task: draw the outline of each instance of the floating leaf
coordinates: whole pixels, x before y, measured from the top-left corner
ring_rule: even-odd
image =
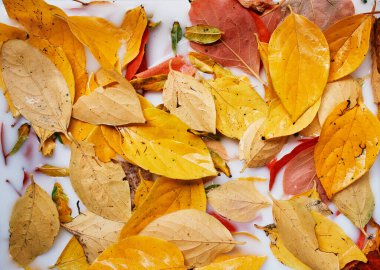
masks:
[[[202,181],[183,181],[161,177],[156,180],[150,189],[149,193],[141,204],[133,213],[130,219],[123,228],[119,238],[123,238],[137,234],[151,222],[164,215],[178,210],[190,208],[205,211],[207,202],[204,187]]]
[[[365,173],[359,180],[355,182],[336,194],[334,196],[332,200],[337,207],[339,211],[352,221],[359,229],[364,230],[365,225],[368,223],[372,216],[375,204],[374,199],[374,195],[371,189],[370,182],[369,173]]]
[[[157,92],[162,90],[166,81],[168,76],[165,74],[161,74],[163,75],[156,75],[151,77],[145,78],[137,78],[130,81],[132,85],[136,90],[153,91]]]
[[[46,175],[54,177],[64,177],[69,176],[69,169],[67,168],[60,167],[54,166],[47,164],[45,164],[41,166],[36,168],[35,172],[40,172]]]
[[[368,51],[372,22],[372,15],[359,14],[353,16],[347,17],[337,22],[328,28],[324,33],[328,42],[330,50],[331,64],[329,77],[329,81],[334,81],[344,77],[345,76],[356,70],[363,61]]]
[[[360,102],[352,108],[349,108],[350,103],[346,101],[337,106],[328,117],[323,125],[321,135],[315,148],[315,152],[314,156],[317,174],[329,198],[353,183],[368,171],[374,162],[380,149],[380,124],[376,117],[371,113],[365,105]]]
[[[74,218],[71,222],[63,224],[62,226],[76,237],[82,246],[88,262],[92,263],[98,256],[105,249],[112,244],[116,243],[118,239],[119,233],[124,223],[108,220],[103,218],[92,213],[88,211],[81,214]]]
[[[67,128],[70,120],[71,110],[71,101],[68,87],[64,78],[54,64],[41,52],[24,41],[18,40],[10,40],[3,44],[1,52],[1,57],[2,73],[5,84],[15,106],[25,118],[29,120],[32,124],[47,130],[66,133]],[[33,103],[29,102],[32,95],[33,97]]]
[[[90,265],[88,264],[82,247],[78,241],[75,237],[72,237],[64,249],[53,267],[54,267],[60,270],[87,270]]]
[[[216,258],[220,254],[229,252],[233,249],[236,243],[233,238],[230,232],[216,219],[202,211],[191,209],[175,211],[174,212],[158,218],[152,222],[139,233],[142,235],[157,237],[173,243],[181,250],[185,258],[185,262],[186,266],[202,266],[206,265]]]
[[[321,97],[327,81],[330,63],[328,45],[324,36],[320,29],[314,24],[302,16],[291,13],[273,33],[268,46],[268,57],[270,73],[274,89],[284,107],[289,114],[293,123],[297,120],[311,107],[318,102]]]
[[[212,133],[216,133],[216,114],[214,101],[212,96],[208,89],[200,82],[191,76],[181,73],[177,71],[171,70],[169,74],[163,90],[163,101],[166,108],[180,119],[192,129],[199,131],[203,131]]]
[[[112,163],[114,162],[103,163],[96,158],[93,144],[85,142],[72,142],[71,147],[70,174],[70,179],[74,189],[85,206],[92,212],[105,218],[117,221],[127,221],[131,214],[130,190],[128,182],[124,181],[125,174],[120,164]]]
[[[25,194],[17,200],[13,208],[9,224],[10,228],[9,249],[10,254],[16,262],[23,266],[26,266],[33,261],[35,257],[49,250],[53,244],[55,238],[59,231],[59,222],[57,210],[49,195],[34,182],[27,188],[27,189]]]
[[[217,213],[233,221],[240,222],[248,222],[252,220],[256,217],[258,211],[263,208],[268,207],[270,204],[268,200],[256,189],[254,184],[252,181],[240,180],[232,180],[223,184],[219,187],[215,188],[208,192],[207,197],[210,204]]]
[[[198,268],[195,268],[195,270],[223,270],[227,269],[232,270],[245,270],[243,269],[250,270],[259,270],[264,263],[266,259],[266,257],[258,257],[250,255],[251,256],[242,256],[231,258],[224,260],[216,260],[210,264],[206,266]]]
[[[18,152],[18,151],[22,146],[27,139],[30,131],[30,125],[27,123],[25,123],[19,127],[18,132],[18,138],[15,144],[12,149],[6,156],[7,157],[8,157]]]
[[[175,55],[177,54],[177,45],[180,40],[181,40],[182,36],[182,29],[178,21],[175,21],[172,26],[171,33],[171,41],[172,49]]]
[[[55,183],[53,188],[52,195],[52,199],[56,205],[58,211],[60,223],[67,223],[72,221],[72,219],[71,215],[72,211],[70,207],[68,206],[69,200],[62,187],[59,183]]]
[[[216,27],[211,26],[207,25],[194,25],[196,26],[187,27],[184,36],[189,40],[196,43],[201,44],[211,44],[216,42],[221,39],[223,32],[219,29]]]
[[[185,270],[183,256],[181,252],[174,244],[157,238],[145,236],[132,236],[108,247],[97,259],[89,269],[92,270],[102,270],[111,267],[115,269],[172,269]]]

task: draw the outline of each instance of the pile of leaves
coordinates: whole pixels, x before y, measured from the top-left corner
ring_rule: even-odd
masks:
[[[76,269],[259,269],[267,258],[254,255],[231,255],[236,246],[245,244],[234,239],[235,227],[229,221],[241,223],[253,222],[262,208],[272,207],[274,223],[258,227],[270,238],[270,248],[279,261],[293,269],[376,269],[379,259],[379,226],[371,219],[374,208],[374,197],[370,186],[369,171],[380,150],[380,122],[364,103],[362,97],[362,80],[349,76],[360,66],[369,50],[372,31],[373,57],[372,85],[376,97],[380,96],[379,42],[378,21],[370,14],[356,14],[351,0],[329,0],[311,1],[287,0],[277,4],[268,1],[244,0],[193,0],[189,13],[191,25],[183,29],[176,21],[170,33],[174,57],[148,70],[145,50],[150,32],[160,25],[152,21],[142,6],[126,11],[121,25],[115,25],[103,18],[67,15],[63,10],[39,0],[2,0],[8,15],[25,30],[0,23],[0,42],[1,86],[13,117],[23,117],[29,122],[20,127],[18,141],[9,153],[4,153],[4,160],[18,151],[27,139],[32,128],[39,139],[41,154],[48,156],[54,151],[56,140],[60,140],[72,150],[69,169],[44,164],[35,171],[54,177],[69,177],[75,191],[87,210],[73,218],[63,187],[56,182],[51,196],[33,181],[14,205],[9,227],[9,253],[20,266],[27,267],[38,256],[50,249],[61,227],[74,235],[53,266],[61,270]],[[245,162],[242,169],[267,166],[270,172],[269,191],[276,183],[276,175],[284,166],[283,193],[294,196],[287,200],[280,200],[261,194],[255,186],[256,177],[233,179],[222,184],[210,185],[206,184],[220,173],[232,177],[227,164],[229,158],[220,140],[223,136],[239,141],[239,158]],[[358,244],[354,243],[339,226],[329,219],[328,203],[332,203],[363,233]],[[238,76],[225,67],[240,68],[264,86],[265,98],[261,97],[251,84],[249,76]],[[299,145],[280,159],[275,159],[290,137],[296,134],[302,135]],[[85,47],[91,52],[101,67],[97,72],[88,74],[86,66]],[[163,104],[154,107],[144,96],[145,91],[162,92]],[[177,46],[184,35],[194,50],[185,55],[177,55]],[[260,77],[260,65],[264,69],[266,80]],[[205,212],[208,205],[216,212]],[[370,226],[375,234],[366,233]]]

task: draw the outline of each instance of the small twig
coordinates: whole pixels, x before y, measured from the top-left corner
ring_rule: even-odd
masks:
[[[2,122],[0,125],[0,141],[2,154],[5,166],[6,164],[7,166],[7,156],[5,151],[4,140],[4,125]]]
[[[20,191],[16,188],[10,180],[6,179],[6,181],[5,179],[6,183],[8,183],[11,187],[17,194],[20,198],[22,195]]]
[[[78,212],[78,214],[81,214],[80,205],[79,206],[80,202],[79,199],[76,204]]]

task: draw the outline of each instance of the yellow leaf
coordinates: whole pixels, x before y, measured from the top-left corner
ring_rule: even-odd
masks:
[[[320,250],[326,252],[330,252],[338,255],[339,263],[341,269],[348,263],[355,260],[367,262],[367,259],[363,252],[356,245],[344,232],[340,227],[326,217],[321,214],[317,212],[311,212],[312,216],[316,223],[315,230],[316,235],[318,240]]]
[[[132,236],[108,247],[96,260],[89,269],[90,270],[128,269],[139,270],[175,269],[180,270],[185,270],[183,256],[181,252],[174,244],[157,238],[145,236]]]
[[[71,239],[66,246],[57,260],[54,266],[56,268],[60,270],[88,270],[88,269],[90,265],[88,264],[82,247],[78,241],[75,237],[72,237]]]
[[[225,269],[232,270],[259,270],[265,261],[267,257],[259,257],[250,255],[248,256],[241,256],[224,260],[219,260],[212,263],[206,266],[198,268],[195,268],[195,270],[227,270]]]
[[[202,180],[194,181],[180,181],[175,179],[163,178],[163,177],[156,180],[150,190],[146,198],[134,212],[129,220],[122,230],[120,236],[121,239],[139,233],[147,225],[152,221],[161,216],[178,210],[191,208],[206,211],[206,196]]]
[[[380,125],[379,121],[368,109],[365,105],[360,102],[352,108],[348,108],[349,102],[346,101],[337,106],[327,118],[323,126],[319,140],[315,148],[314,157],[317,175],[321,182],[329,198],[346,187],[353,183],[369,170],[376,158],[380,149]]]
[[[209,57],[205,55],[195,52],[189,52],[188,55],[189,61],[190,59],[191,64],[201,71],[205,73],[210,73],[208,74],[214,73],[214,65],[217,65],[215,61]]]
[[[240,139],[245,131],[251,123],[266,115],[268,108],[265,102],[245,78],[239,78],[232,75],[218,78],[208,81],[204,81],[205,86],[210,90],[214,98],[216,110],[216,128],[223,134],[228,137],[233,138]]]
[[[276,29],[272,35],[268,47],[268,57],[270,73],[274,89],[281,101],[284,107],[289,114],[292,123],[297,121],[306,111],[320,100],[328,78],[329,66],[330,65],[328,44],[321,30],[313,23],[306,18],[292,12]]]
[[[154,181],[144,179],[141,173],[141,170],[139,170],[138,174],[140,179],[140,183],[136,190],[134,198],[134,204],[136,209],[138,209],[146,199],[152,188],[154,183]]]
[[[68,204],[69,203],[69,199],[65,193],[62,187],[59,183],[55,183],[54,186],[52,193],[52,198],[57,208],[59,216],[59,219],[61,223],[67,223],[72,221],[72,219],[71,215],[72,211]]]
[[[76,91],[75,98],[79,98],[85,91],[85,85],[87,80],[86,61],[85,51],[83,46],[71,32],[69,27],[66,22],[57,17],[56,14],[65,15],[63,11],[56,7],[48,4],[41,0],[4,0],[3,3],[7,11],[9,17],[16,20],[25,27],[30,34],[46,39],[53,45],[62,48],[70,62],[73,72],[75,80],[75,87]]]
[[[308,126],[312,122],[318,111],[320,104],[320,99],[313,105],[295,122],[292,121],[290,115],[289,115],[279,99],[278,98],[272,100],[270,104],[269,109],[268,115],[266,119],[263,135],[266,139],[270,139],[283,136],[294,134],[302,130]]]
[[[265,98],[267,102],[277,98],[277,94],[274,92],[271,78],[269,69],[268,50],[268,43],[260,42],[257,37],[258,47],[258,48],[265,72],[268,84],[269,85],[264,85],[265,94]]]
[[[108,162],[116,156],[116,152],[110,147],[102,132],[101,126],[95,126],[92,130],[88,135],[85,140],[86,141],[94,144],[95,152],[96,156],[98,157],[100,161],[104,162]]]
[[[227,177],[231,177],[231,174],[230,169],[227,163],[218,153],[213,151],[214,150],[210,150],[210,154],[214,164],[214,167],[219,171],[224,173]],[[210,149],[208,145],[206,146]]]
[[[185,28],[185,32],[184,36],[190,41],[201,44],[209,44],[214,43],[219,40],[221,39],[223,32],[219,29],[217,27],[206,25],[193,25],[195,26],[187,27]]]
[[[358,68],[364,59],[369,49],[369,45],[372,22],[372,15],[360,14],[343,18],[328,28],[324,33],[330,48],[331,66],[330,68],[329,81],[335,81],[349,74]]]
[[[69,170],[68,168],[58,167],[46,164],[39,167],[37,167],[35,171],[38,172],[42,173],[49,176],[56,177],[64,177],[69,176]]]
[[[130,81],[132,85],[136,90],[153,91],[157,92],[162,90],[167,79],[168,75],[164,74],[158,74],[160,75],[155,75],[151,77],[143,78],[137,78]]]
[[[122,23],[120,27],[125,30],[126,40],[126,52],[125,56],[123,60],[123,68],[129,63],[139,54],[142,37],[147,26],[147,18],[145,10],[143,6],[139,6],[135,8],[127,11],[125,15]]]

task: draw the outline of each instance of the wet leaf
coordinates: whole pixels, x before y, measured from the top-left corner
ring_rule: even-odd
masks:
[[[359,229],[364,230],[365,225],[368,223],[372,216],[374,209],[375,204],[374,199],[374,195],[371,189],[370,182],[369,173],[366,173],[358,180],[333,196],[332,202],[337,206],[338,210],[342,213],[354,223]]]
[[[24,41],[18,40],[11,40],[3,44],[1,54],[2,73],[4,81],[14,105],[26,119],[30,121],[32,124],[50,131],[66,133],[70,118],[71,112],[71,103],[69,91],[66,81],[54,64],[41,52]],[[32,95],[34,103],[28,102]]]
[[[187,27],[184,36],[190,41],[200,44],[211,44],[216,42],[221,39],[223,32],[219,29],[216,27],[211,26],[207,25],[194,25],[196,26]]]
[[[67,223],[72,221],[72,219],[71,215],[72,211],[70,207],[68,206],[69,200],[62,187],[59,183],[55,183],[52,192],[52,199],[54,202],[57,208],[59,216],[59,219],[61,223]]]
[[[214,101],[212,96],[208,89],[200,82],[191,76],[172,70],[169,73],[168,78],[164,86],[163,93],[163,100],[165,107],[169,109],[169,111],[180,119],[192,129],[212,133],[216,133],[216,114]]]
[[[289,114],[292,122],[296,121],[311,107],[318,102],[321,97],[327,81],[330,63],[328,45],[324,36],[320,29],[314,24],[302,16],[291,13],[273,33],[269,42],[268,51],[269,69],[274,89],[284,107]]]
[[[181,252],[174,244],[157,238],[145,236],[132,236],[108,247],[97,259],[89,269],[92,270],[102,270],[111,267],[115,269],[129,268],[130,269],[172,269],[185,270],[183,256]],[[147,264],[147,267],[142,266]]]
[[[57,260],[54,266],[56,268],[59,270],[87,270],[90,265],[88,264],[82,247],[78,241],[75,237],[72,237],[66,246]]]
[[[314,157],[317,174],[329,198],[353,183],[368,171],[374,162],[380,149],[379,140],[380,128],[380,124],[376,117],[368,109],[365,105],[360,102],[352,108],[348,108],[350,104],[346,101],[337,106],[327,118],[322,128],[321,135],[315,149]]]
[[[92,263],[98,256],[99,254],[109,246],[117,242],[120,231],[124,223],[112,221],[101,217],[88,211],[81,214],[74,218],[70,223],[66,223],[62,225],[64,228],[75,236],[81,244],[88,262]]]
[[[161,177],[157,179],[149,190],[148,194],[140,205],[133,213],[130,219],[123,228],[119,238],[123,238],[137,234],[146,227],[149,223],[166,214],[174,212],[178,210],[191,208],[203,211],[206,211],[206,197],[204,187],[202,181],[183,181]]]
[[[18,138],[15,144],[12,148],[10,152],[5,156],[7,157],[11,156],[16,153],[17,153],[27,139],[30,131],[31,126],[27,123],[25,123],[19,127],[18,132]]]
[[[139,234],[142,235],[157,237],[175,244],[182,252],[184,256],[186,266],[202,266],[206,265],[215,259],[219,255],[231,251],[234,247],[236,243],[231,234],[218,220],[202,211],[191,209],[181,210],[163,216],[158,218],[145,227]]]
[[[10,228],[9,249],[10,254],[17,263],[23,266],[26,266],[34,260],[39,255],[49,250],[53,244],[55,238],[59,231],[59,220],[57,210],[50,196],[34,182],[27,188],[27,189],[25,194],[17,200],[13,208],[9,224]]]
[[[171,33],[171,41],[172,49],[175,55],[177,54],[177,46],[178,42],[182,39],[182,29],[178,21],[175,21],[172,26]]]
[[[153,91],[157,92],[162,90],[167,79],[168,75],[164,74],[160,75],[156,75],[151,77],[145,78],[137,78],[130,81],[132,85],[136,90]]]
[[[105,218],[117,221],[127,221],[131,214],[130,190],[128,182],[124,181],[125,174],[120,164],[112,163],[114,162],[103,163],[96,158],[93,144],[86,142],[72,142],[71,147],[70,174],[70,179],[74,189],[85,206],[92,212]]]
[[[324,33],[328,42],[330,50],[331,65],[330,68],[329,81],[334,81],[340,79],[356,70],[363,61],[368,51],[372,24],[372,15],[359,14],[353,16],[347,17],[337,22],[328,28]]]
[[[266,257],[258,257],[250,255],[248,256],[242,256],[230,258],[223,260],[216,260],[210,264],[206,266],[198,268],[195,268],[195,270],[223,270],[227,269],[232,270],[259,270],[264,263],[266,259]]]
[[[270,204],[268,200],[258,191],[252,181],[240,180],[232,180],[223,184],[219,187],[213,189],[207,193],[208,201],[215,211],[219,214],[233,221],[240,222],[248,222],[253,220],[257,216],[257,212],[261,209],[269,206]]]
[[[227,163],[226,162],[218,153],[211,150],[210,149],[210,154],[214,164],[214,167],[219,171],[223,173],[228,177],[231,177],[231,174],[230,169]]]
[[[44,164],[43,166],[37,167],[35,171],[38,172],[42,173],[49,176],[56,177],[64,177],[69,176],[69,170],[68,168],[53,166],[48,164]]]

